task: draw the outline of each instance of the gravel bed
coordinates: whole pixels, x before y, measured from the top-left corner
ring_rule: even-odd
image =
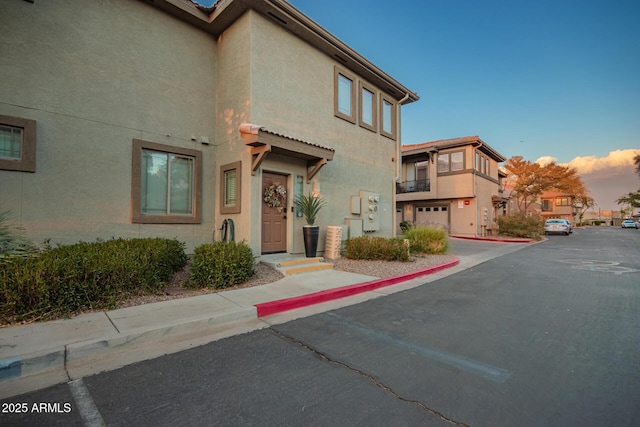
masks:
[[[184,286],[189,280],[190,262],[184,269],[176,274],[163,290],[156,294],[134,296],[120,302],[116,308],[130,307],[150,303],[220,292],[232,289],[238,289],[264,285],[281,279],[285,276],[279,271],[263,263],[256,263],[255,272],[251,279],[243,284],[222,289],[192,289]],[[361,274],[381,278],[393,277],[454,260],[455,255],[427,255],[418,257],[409,262],[387,261],[352,260],[344,258],[326,261],[333,263],[335,270]]]

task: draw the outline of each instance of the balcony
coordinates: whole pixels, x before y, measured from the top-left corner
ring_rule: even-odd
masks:
[[[430,191],[430,183],[429,179],[423,179],[419,180],[402,182],[400,183],[396,183],[396,194],[410,193],[415,192],[423,192]]]

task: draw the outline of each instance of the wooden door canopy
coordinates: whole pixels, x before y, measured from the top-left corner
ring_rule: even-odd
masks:
[[[326,163],[332,160],[336,150],[333,148],[301,140],[268,130],[264,127],[252,124],[242,124],[239,129],[246,145],[251,147],[252,161],[252,175],[254,175],[261,164],[269,153],[274,153],[295,158],[302,159],[307,161],[307,183],[310,183],[313,178]]]

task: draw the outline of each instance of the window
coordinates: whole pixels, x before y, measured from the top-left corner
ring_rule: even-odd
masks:
[[[132,223],[201,223],[202,159],[200,151],[175,147],[139,140],[133,140],[132,171]]]
[[[558,197],[555,202],[556,206],[571,206],[571,198],[569,197]]]
[[[360,126],[375,132],[377,131],[376,126],[376,115],[377,110],[376,97],[376,92],[360,83],[359,108],[359,116]]]
[[[36,121],[32,120],[8,116],[0,115],[0,169],[27,172],[35,172],[36,160]]]
[[[396,139],[396,125],[395,108],[395,104],[390,100],[385,97],[381,97],[381,134],[388,137],[392,139]]]
[[[428,161],[424,161],[420,162],[416,162],[415,165],[415,172],[416,180],[418,181],[422,180],[426,180],[428,176]]]
[[[438,173],[455,172],[464,170],[464,154],[461,150],[457,152],[445,153],[438,154]]]
[[[486,158],[485,156],[485,165],[484,172],[486,175],[490,175],[490,165],[489,158]]]
[[[221,204],[220,211],[222,214],[241,213],[241,162],[239,161],[233,163],[221,166],[220,186]]]
[[[441,211],[444,212],[448,211],[447,210],[447,208],[448,207],[445,206],[441,207]]]
[[[545,199],[543,200],[542,201],[542,205],[541,207],[542,211],[552,211],[551,200]]]
[[[335,67],[335,85],[334,100],[335,104],[334,108],[336,116],[344,119],[355,124],[355,79],[343,71]]]

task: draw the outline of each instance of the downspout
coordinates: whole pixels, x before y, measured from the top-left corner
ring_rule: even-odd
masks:
[[[395,219],[396,211],[396,184],[401,174],[402,163],[401,160],[401,116],[400,112],[401,106],[409,97],[408,91],[401,100],[397,104],[396,111],[397,140],[396,149],[396,174],[392,182],[392,219],[393,217],[392,226],[392,236],[396,238],[396,217]]]

